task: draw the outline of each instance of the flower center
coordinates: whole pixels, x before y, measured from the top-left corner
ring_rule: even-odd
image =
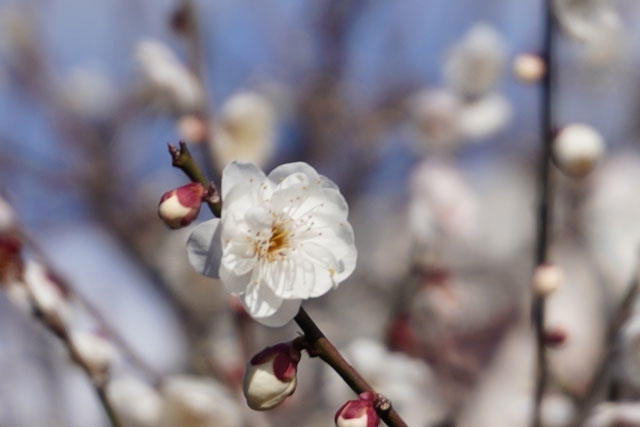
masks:
[[[274,223],[272,226],[272,233],[268,245],[266,253],[267,258],[275,257],[281,249],[287,248],[290,246],[289,237],[290,231],[285,228],[283,224],[279,223]]]
[[[273,221],[270,227],[270,232],[262,233],[258,233],[254,242],[254,247],[258,257],[264,259],[268,262],[273,262],[280,258],[286,257],[287,249],[291,248],[292,244],[291,238],[293,233],[290,227],[290,222],[283,218],[279,218],[274,216]]]

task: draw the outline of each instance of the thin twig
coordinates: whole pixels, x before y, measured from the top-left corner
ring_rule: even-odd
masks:
[[[310,355],[318,357],[334,369],[351,389],[358,394],[366,391],[370,391],[379,396],[372,387],[343,357],[335,347],[326,337],[304,309],[301,307],[294,319],[303,331],[305,339]],[[389,403],[387,407],[381,408],[376,408],[378,414],[383,421],[390,427],[408,427],[401,417]]]
[[[66,348],[72,361],[73,361],[83,370],[93,386],[95,392],[112,426],[113,427],[124,427],[119,419],[108,397],[106,389],[108,381],[108,372],[97,374],[86,362],[79,352],[69,334],[67,329],[59,318],[53,318],[40,311],[35,303],[32,299],[31,304],[35,318],[39,320],[43,325],[59,339]]]
[[[540,118],[540,133],[542,140],[540,160],[538,222],[538,226],[535,257],[535,266],[546,263],[548,259],[552,210],[553,187],[552,182],[552,168],[551,161],[552,155],[553,125],[552,121],[553,113],[552,107],[553,65],[553,19],[550,0],[546,0],[543,4],[543,45],[542,54],[547,70],[541,83]],[[532,310],[532,314],[535,331],[536,353],[536,361],[534,407],[531,425],[535,427],[541,427],[541,405],[548,378],[548,364],[545,341],[545,297],[534,292]]]

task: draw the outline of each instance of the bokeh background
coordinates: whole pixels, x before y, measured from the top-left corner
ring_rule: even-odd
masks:
[[[0,191],[4,221],[29,236],[23,256],[44,260],[68,286],[69,329],[101,335],[114,345],[111,392],[127,426],[330,426],[336,409],[352,394],[318,360],[303,357],[297,393],[270,413],[251,413],[236,387],[246,359],[266,345],[297,336],[295,324],[275,331],[247,321],[216,281],[198,276],[187,263],[185,245],[190,229],[169,230],[156,215],[160,195],[187,182],[186,176],[172,167],[166,144],[185,140],[211,180],[218,181],[223,165],[235,158],[254,161],[267,171],[283,162],[306,161],[337,183],[348,201],[359,253],[357,272],[336,291],[305,305],[324,331],[395,404],[411,426],[525,426],[530,417],[533,382],[533,345],[528,315],[535,234],[540,120],[540,85],[514,73],[514,62],[522,53],[536,54],[541,47],[544,2],[532,0],[380,0],[235,1],[1,0],[0,5]],[[640,235],[640,160],[638,149],[640,106],[640,3],[633,0],[558,2],[553,48],[553,123],[559,129],[575,121],[598,130],[607,147],[591,174],[579,179],[554,170],[556,189],[551,258],[563,270],[565,284],[549,301],[548,325],[563,328],[568,341],[550,353],[553,379],[543,409],[546,426],[579,425],[606,396],[592,381],[607,351],[606,329],[633,274]],[[86,376],[70,362],[63,346],[6,295],[1,295],[0,308],[0,427],[108,425]],[[640,368],[633,317],[622,332],[616,358],[607,371],[624,401],[634,402],[640,385]],[[640,426],[639,408],[626,409]]]

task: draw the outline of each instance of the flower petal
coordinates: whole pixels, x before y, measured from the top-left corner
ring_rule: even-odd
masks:
[[[251,163],[239,162],[235,161],[230,163],[224,168],[222,176],[222,186],[221,194],[224,203],[229,192],[238,185],[241,184],[249,185],[255,187],[256,191],[266,178],[264,172],[258,168],[255,164]]]
[[[278,184],[291,175],[299,173],[306,175],[310,182],[318,181],[319,176],[316,170],[308,164],[304,162],[295,162],[281,165],[272,170],[267,178],[276,184]]]
[[[297,299],[291,300],[283,300],[282,304],[276,312],[272,316],[261,318],[256,318],[256,320],[266,326],[271,327],[280,327],[285,325],[293,319],[297,314],[300,308],[301,304],[301,300]]]
[[[194,228],[189,237],[187,244],[187,253],[189,262],[198,273],[217,279],[222,252],[220,237],[221,227],[219,227],[220,220],[216,218],[203,222]]]
[[[263,280],[251,280],[245,292],[241,297],[241,299],[248,313],[254,318],[262,318],[271,316],[276,313],[276,312],[282,304],[283,299],[274,294],[270,287]]]
[[[234,295],[239,295],[244,293],[252,278],[255,273],[255,269],[252,263],[255,264],[255,259],[239,259],[238,257],[232,262],[229,261],[227,255],[225,255],[220,266],[219,273],[220,279],[227,290]]]

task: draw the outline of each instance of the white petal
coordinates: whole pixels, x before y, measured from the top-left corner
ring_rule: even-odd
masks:
[[[251,282],[255,270],[252,269],[247,271],[236,271],[236,269],[230,268],[228,266],[224,259],[219,271],[221,282],[229,292],[235,295],[239,295],[244,293]],[[235,265],[231,266],[235,268]]]
[[[289,254],[288,258],[284,260],[279,260],[272,263],[265,262],[262,266],[262,277],[276,295],[284,299],[304,299],[309,298],[315,284],[315,265],[303,256],[298,256],[299,250]]]
[[[283,299],[274,294],[270,287],[263,281],[252,280],[248,286],[245,293],[241,297],[243,304],[250,315],[255,318],[262,318],[272,316],[279,308],[282,304]]]
[[[220,220],[216,218],[204,222],[195,227],[191,233],[187,243],[187,253],[189,261],[196,271],[202,274],[210,277],[217,278],[219,273],[218,272],[222,255],[222,251],[220,239],[220,228],[219,226]]]
[[[275,168],[268,176],[269,180],[270,180],[276,184],[278,184],[289,176],[293,174],[299,173],[303,174],[308,177],[309,181],[312,182],[317,181],[319,177],[320,177],[315,169],[308,164],[304,162],[295,162],[281,165]]]
[[[237,162],[235,161],[230,163],[224,168],[222,178],[222,198],[224,203],[229,192],[235,187],[240,184],[249,185],[258,189],[260,185],[266,178],[265,173],[255,165],[251,163]]]
[[[297,299],[291,300],[283,300],[282,304],[279,308],[276,313],[271,316],[263,318],[256,318],[256,320],[266,326],[273,327],[280,327],[285,325],[293,319],[297,314],[300,308],[301,300]]]
[[[357,250],[355,245],[352,245],[346,255],[343,256],[339,261],[339,268],[334,276],[334,280],[338,284],[343,281],[351,275],[355,269],[357,261]]]
[[[310,240],[303,245],[302,251],[314,265],[314,282],[310,297],[316,297],[322,295],[337,286],[338,283],[334,280],[334,277],[340,267],[338,262],[329,246],[319,245]]]

